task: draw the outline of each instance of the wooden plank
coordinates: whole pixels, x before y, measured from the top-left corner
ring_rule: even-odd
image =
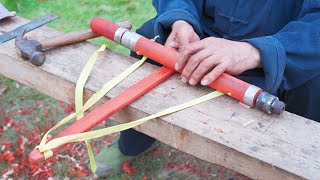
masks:
[[[237,102],[229,97],[224,96],[180,112],[157,119],[140,126],[136,129],[178,149],[204,160],[221,165],[256,179],[297,179],[301,178],[320,179],[320,157],[318,153],[320,149],[320,124],[316,122],[286,112],[279,116],[270,116],[254,109],[245,109]],[[16,54],[13,40],[0,46],[0,73],[10,78],[37,89],[55,98],[68,103],[73,103],[75,83],[85,62],[99,46],[87,42],[47,51],[47,62],[39,68],[33,66],[29,63],[21,60]],[[180,82],[177,74],[111,118],[120,123],[131,121],[198,97],[207,93],[211,90],[202,86],[192,87]],[[87,84],[86,97],[90,95],[92,91],[98,90],[101,85],[123,71],[136,60],[107,51],[100,56]],[[151,73],[159,67],[146,64],[128,78],[109,93],[103,101],[113,97],[124,89]],[[28,34],[30,38],[40,39],[59,34],[59,32],[45,26]],[[9,30],[28,21],[21,18],[15,18],[9,21],[0,22],[1,30]]]

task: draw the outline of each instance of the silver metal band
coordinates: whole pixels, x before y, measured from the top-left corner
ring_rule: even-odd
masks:
[[[134,51],[135,49],[135,45],[136,43],[142,36],[125,28],[120,27],[115,33],[114,36],[114,40],[115,42],[120,44]]]
[[[245,104],[250,106],[253,107],[254,105],[254,99],[256,95],[256,94],[262,89],[258,87],[253,85],[250,85],[248,89],[246,91],[244,96],[244,100],[243,100]]]
[[[121,42],[121,38],[126,31],[128,31],[128,29],[120,27],[121,28],[118,28],[114,35],[114,40],[115,42],[120,44]]]
[[[133,51],[135,51],[135,47],[136,43],[142,36],[134,32],[130,31],[126,31],[122,36],[121,40],[121,44],[126,47]]]

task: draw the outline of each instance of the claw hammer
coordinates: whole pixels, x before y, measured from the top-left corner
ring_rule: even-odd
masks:
[[[88,30],[84,30],[72,32],[60,35],[54,37],[48,38],[40,42],[36,40],[29,40],[24,38],[26,31],[24,31],[19,35],[17,37],[15,41],[17,52],[22,58],[29,60],[33,65],[38,66],[42,65],[45,62],[46,58],[44,53],[42,52],[45,50],[50,49],[61,46],[75,43],[84,41],[90,39],[95,38],[100,36],[92,31],[91,29],[86,29]],[[118,23],[120,27],[127,29],[131,29],[132,25],[129,21],[125,21],[123,22]]]

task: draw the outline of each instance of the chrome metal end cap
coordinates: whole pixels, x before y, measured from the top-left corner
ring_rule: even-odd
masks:
[[[257,99],[256,106],[259,109],[269,114],[275,114],[279,115],[282,114],[285,109],[285,103],[279,100],[279,98],[273,95],[266,92],[261,92]]]

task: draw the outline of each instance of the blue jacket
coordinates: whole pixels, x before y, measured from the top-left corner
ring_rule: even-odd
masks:
[[[215,0],[153,0],[153,5],[157,11],[157,15],[153,21],[155,34],[166,38],[174,21],[181,19],[189,22],[194,28],[201,38],[212,36],[224,38],[232,40],[248,42],[260,50],[263,69],[261,76],[249,77],[242,76],[242,78],[261,87],[267,91],[275,93],[279,88],[289,90],[301,85],[316,76],[320,75],[320,0]]]

